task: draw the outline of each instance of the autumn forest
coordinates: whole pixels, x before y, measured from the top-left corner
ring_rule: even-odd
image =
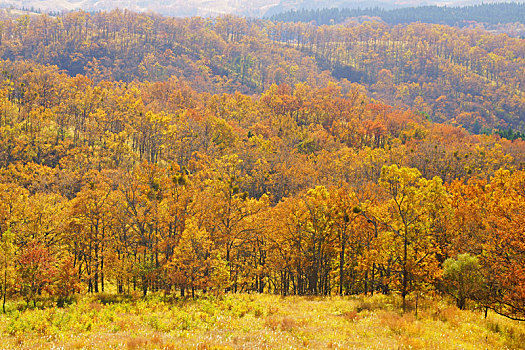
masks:
[[[393,25],[371,22],[317,26],[313,23],[284,23],[230,16],[180,19],[117,10],[98,13],[73,12],[54,17],[41,14],[0,19],[0,290],[4,313],[17,299],[25,307],[68,304],[78,295],[95,293],[171,295],[184,298],[235,293],[324,296],[335,295],[398,295],[404,312],[419,297],[431,293],[449,296],[459,309],[477,308],[523,321],[525,313],[525,40],[483,30],[422,23]]]

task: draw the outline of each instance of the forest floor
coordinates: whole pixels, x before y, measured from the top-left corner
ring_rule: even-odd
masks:
[[[402,314],[399,298],[394,296],[308,297],[244,294],[226,295],[222,297],[202,297],[195,300],[170,300],[156,295],[145,299],[101,294],[96,296],[80,296],[75,303],[62,308],[52,307],[23,310],[21,303],[8,305],[7,314],[0,314],[0,348],[43,349],[187,349],[386,349],[482,349],[525,348],[525,324],[510,320],[489,312],[487,319],[481,311],[461,311],[448,301],[438,298],[419,298],[417,317],[413,306],[409,312]]]

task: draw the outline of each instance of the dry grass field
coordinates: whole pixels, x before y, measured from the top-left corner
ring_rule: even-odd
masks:
[[[393,296],[376,295],[372,297],[283,297],[272,295],[234,294],[221,297],[202,297],[196,300],[171,300],[156,295],[145,300],[138,298],[125,298],[109,295],[82,297],[72,304],[63,308],[50,307],[24,310],[22,305],[10,304],[7,314],[0,315],[0,347],[8,349],[228,349],[496,349],[525,347],[525,324],[509,320],[490,312],[485,320],[483,312],[461,311],[447,301],[436,298],[420,298],[417,317],[414,309],[404,315],[401,311],[399,299]]]

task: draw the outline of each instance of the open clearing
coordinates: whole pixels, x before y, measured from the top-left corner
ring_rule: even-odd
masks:
[[[30,349],[47,348],[79,349],[84,348],[108,349],[174,349],[187,348],[210,349],[300,349],[304,348],[319,349],[409,349],[487,349],[518,348],[525,346],[525,325],[504,318],[490,312],[486,320],[482,312],[462,311],[440,298],[420,298],[417,318],[414,309],[405,314],[401,313],[399,298],[392,296],[376,295],[372,297],[355,296],[347,297],[283,297],[272,295],[234,294],[221,297],[202,297],[196,300],[172,300],[157,296],[146,299],[105,295],[82,297],[76,302],[63,308],[51,307],[18,311],[12,303],[6,315],[0,315],[1,347]]]

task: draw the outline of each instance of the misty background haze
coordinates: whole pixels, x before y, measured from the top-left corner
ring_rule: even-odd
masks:
[[[362,1],[334,0],[219,0],[213,1],[209,0],[0,0],[0,8],[6,8],[23,9],[40,12],[57,12],[75,10],[95,11],[110,10],[117,8],[143,12],[151,11],[164,15],[181,17],[188,16],[211,16],[225,14],[233,14],[252,17],[267,17],[284,11],[306,9],[334,8],[360,8],[379,7],[387,9],[412,6],[430,5],[451,6],[463,6],[483,3],[481,0],[455,1],[431,0],[427,1],[407,0]],[[521,2],[519,1],[492,1],[496,2]]]

